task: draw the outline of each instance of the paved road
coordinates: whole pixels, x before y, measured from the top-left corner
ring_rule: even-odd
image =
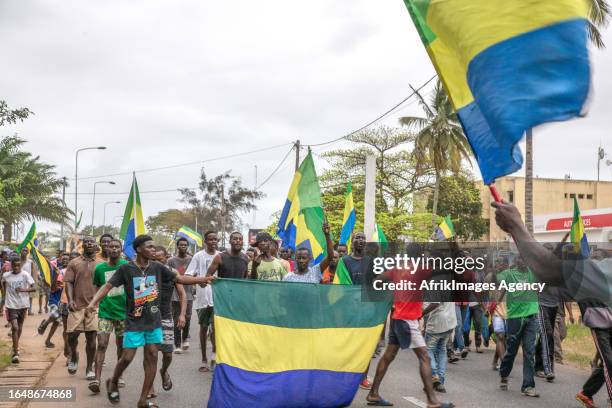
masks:
[[[565,366],[559,366],[557,370],[557,380],[551,384],[536,378],[538,392],[542,394],[540,398],[528,398],[520,395],[520,387],[522,368],[521,363],[516,364],[510,380],[510,391],[504,392],[498,389],[499,375],[491,369],[492,348],[481,354],[471,353],[467,359],[453,365],[449,365],[447,376],[447,394],[441,394],[444,400],[451,400],[459,407],[513,407],[537,408],[550,407],[559,408],[580,406],[573,397],[589,374],[584,371]],[[174,355],[174,361],[170,369],[175,387],[169,393],[162,390],[158,374],[155,387],[158,391],[157,403],[162,407],[204,407],[208,398],[212,373],[198,373],[200,357],[199,349],[193,347],[186,354]],[[399,353],[398,358],[390,368],[381,388],[382,395],[399,407],[413,408],[423,406],[425,400],[417,370],[416,360],[410,351]],[[64,357],[59,357],[49,373],[47,381],[47,386],[77,386],[77,405],[67,404],[71,406],[94,408],[111,407],[104,393],[94,397],[87,388],[84,371],[84,364],[80,366],[76,376],[69,376],[66,370]],[[128,386],[122,390],[120,407],[135,407],[142,382],[142,351],[140,351],[125,375]],[[107,355],[107,363],[103,371],[103,379],[109,377],[115,364],[114,348],[109,348]],[[360,390],[353,401],[352,407],[367,407],[365,400],[365,392]],[[606,400],[605,389],[601,390],[596,401],[597,405],[605,408]],[[197,339],[197,320],[192,322],[192,339]],[[32,407],[59,407],[59,404],[48,404],[36,403]],[[374,360],[370,372],[373,376],[375,364]],[[79,353],[84,358],[84,349]]]

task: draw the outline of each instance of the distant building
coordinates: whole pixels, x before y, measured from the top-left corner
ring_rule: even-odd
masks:
[[[584,219],[587,236],[590,242],[607,242],[612,240],[612,182],[604,181],[539,178],[533,178],[533,191],[534,236],[540,241],[558,242],[572,225],[566,221],[573,216],[573,198],[576,197]],[[504,177],[497,180],[495,184],[503,199],[516,205],[524,219],[525,199],[525,177]],[[500,229],[495,222],[494,210],[490,205],[492,198],[487,186],[480,184],[480,195],[483,206],[483,218],[490,220],[489,233],[481,238],[482,241],[495,242],[508,240],[507,234]]]

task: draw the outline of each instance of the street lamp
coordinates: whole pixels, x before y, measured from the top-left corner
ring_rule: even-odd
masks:
[[[104,150],[107,148],[104,146],[98,146],[96,147],[89,147],[81,148],[76,151],[75,158],[75,214],[75,233],[77,228],[78,214],[78,158],[79,152],[87,150]]]
[[[119,204],[122,202],[118,201],[110,201],[104,203],[103,220],[103,227],[102,234],[106,233],[105,232],[105,228],[106,212],[106,208],[108,204]]]
[[[117,184],[113,181],[99,181],[94,183],[93,197],[92,202],[92,211],[91,232],[92,237],[94,234],[94,223],[95,205],[96,185],[99,184],[109,184],[113,185]]]

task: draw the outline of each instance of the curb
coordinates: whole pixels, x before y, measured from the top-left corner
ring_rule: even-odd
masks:
[[[44,384],[46,376],[49,370],[61,353],[59,352],[50,360],[41,360],[41,356],[34,356],[28,359],[24,359],[17,365],[8,365],[0,374],[0,396],[3,396],[0,400],[0,408],[16,408],[27,407],[29,404],[29,400],[13,402],[6,402],[8,395],[8,390],[15,388],[34,388]]]

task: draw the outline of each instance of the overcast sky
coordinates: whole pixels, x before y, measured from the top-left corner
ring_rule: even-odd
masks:
[[[212,176],[230,170],[248,186],[254,186],[254,165],[258,166],[260,183],[276,168],[296,138],[309,145],[333,139],[366,124],[410,94],[409,84],[418,87],[435,73],[401,0],[297,0],[171,1],[33,1],[7,0],[0,2],[0,37],[4,39],[0,69],[0,97],[14,107],[26,106],[36,113],[24,123],[2,129],[2,136],[15,133],[29,141],[26,148],[57,167],[58,176],[74,177],[74,152],[81,147],[104,145],[108,150],[82,152],[79,163],[80,178],[194,162],[284,144],[276,149],[235,158],[204,163],[206,172]],[[594,91],[588,118],[552,125],[535,131],[535,174],[542,177],[596,178],[596,149],[600,143],[612,153],[611,115],[612,81],[612,53],[593,50]],[[166,209],[180,207],[178,192],[148,193],[144,192],[197,186],[200,164],[137,174],[145,217]],[[84,210],[83,223],[91,221],[93,181],[114,180],[116,185],[97,185],[96,224],[102,224],[104,202],[120,200],[123,204],[107,206],[106,223],[119,223],[131,181],[131,174],[79,181],[79,208]],[[271,214],[282,208],[293,173],[293,155],[262,189],[267,196],[258,203],[256,227],[268,226]],[[418,113],[418,105],[410,101],[380,123],[396,126],[398,117]],[[341,142],[312,149],[317,153],[347,145]],[[71,180],[66,202],[74,208],[74,184]],[[611,166],[602,170],[602,180],[612,180]],[[607,29],[603,37],[612,48],[612,33]],[[245,224],[253,222],[251,213],[244,216]],[[43,223],[42,230],[55,227]],[[319,168],[324,160],[315,158]]]

